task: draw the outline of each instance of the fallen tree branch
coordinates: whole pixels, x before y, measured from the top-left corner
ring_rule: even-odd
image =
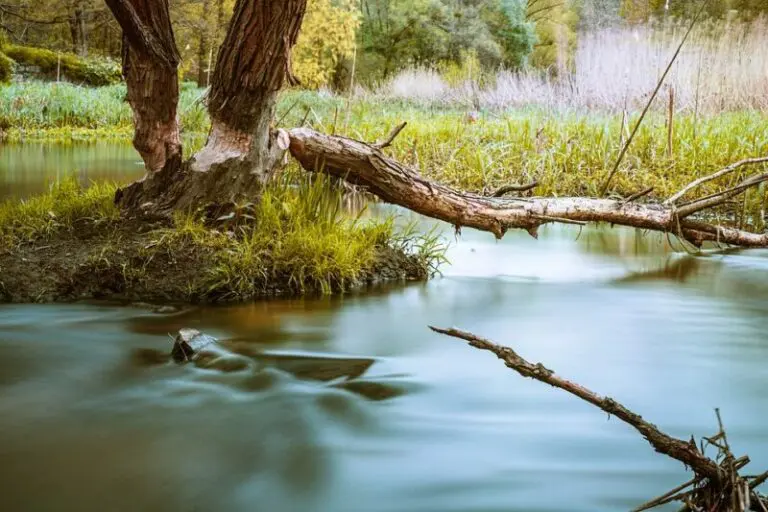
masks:
[[[768,162],[768,156],[752,158],[742,160],[731,164],[724,168],[714,173],[696,180],[690,183],[684,187],[678,192],[666,200],[663,204],[673,204],[693,189],[703,184],[731,173],[745,166]]]
[[[434,332],[465,340],[473,347],[492,352],[510,368],[524,377],[528,377],[561,389],[598,407],[610,415],[615,416],[641,433],[657,452],[665,454],[679,461],[694,470],[696,474],[718,482],[722,477],[721,469],[716,462],[700,453],[695,444],[674,438],[662,432],[655,426],[611,398],[602,396],[580,385],[557,376],[554,372],[540,364],[532,364],[520,356],[511,348],[498,345],[488,340],[454,328],[446,329],[429,326]]]
[[[657,205],[646,205],[618,200],[574,197],[548,198],[487,197],[476,194],[461,192],[423,177],[403,164],[387,156],[375,146],[344,137],[326,135],[307,128],[295,128],[290,131],[290,152],[306,170],[326,173],[362,187],[387,202],[399,205],[421,214],[447,222],[457,227],[468,227],[489,232],[500,238],[510,229],[524,229],[533,234],[539,226],[548,222],[601,222],[677,234],[699,247],[704,240],[749,247],[768,247],[768,234],[758,234],[682,218],[674,208]]]
[[[538,186],[539,182],[535,180],[530,183],[522,185],[509,185],[503,186],[498,189],[488,196],[490,197],[501,197],[511,192],[522,192],[531,190]]]
[[[670,436],[611,398],[600,395],[576,383],[560,377],[540,363],[534,364],[524,359],[511,348],[499,345],[471,333],[453,328],[446,329],[430,326],[431,331],[467,341],[470,346],[491,352],[504,362],[506,366],[522,376],[534,379],[565,391],[597,407],[631,426],[641,434],[657,452],[667,455],[682,463],[694,472],[695,477],[658,497],[636,508],[634,512],[644,511],[674,501],[683,501],[686,505],[683,510],[730,512],[744,512],[748,510],[766,511],[767,500],[753,489],[759,485],[768,477],[768,473],[755,477],[741,477],[738,472],[751,461],[748,456],[736,457],[732,454],[720,416],[719,410],[715,409],[720,432],[711,439],[722,444],[718,446],[720,464],[704,454],[703,449],[699,450],[694,439],[687,441]]]

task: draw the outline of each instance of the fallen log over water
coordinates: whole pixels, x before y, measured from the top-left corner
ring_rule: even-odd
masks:
[[[425,178],[413,170],[384,154],[381,149],[386,144],[369,144],[348,138],[323,134],[307,128],[296,128],[289,131],[291,153],[306,170],[326,173],[360,186],[387,202],[402,206],[418,213],[453,224],[458,230],[464,226],[490,232],[500,239],[509,229],[525,229],[536,238],[539,226],[553,222],[583,225],[588,222],[602,222],[674,234],[698,247],[706,241],[745,247],[768,247],[768,234],[752,232],[690,219],[695,213],[724,204],[747,189],[768,180],[768,174],[755,176],[724,192],[678,206],[672,201],[659,205],[640,204],[633,201],[578,197],[549,198],[489,197],[458,191]],[[683,190],[687,192],[693,187],[689,185]]]
[[[453,328],[447,329],[429,326],[435,332],[467,341],[470,346],[494,353],[508,367],[524,377],[529,377],[565,391],[599,408],[636,429],[651,445],[658,452],[678,460],[694,472],[694,478],[666,493],[636,508],[634,512],[646,510],[674,501],[679,501],[685,504],[684,510],[715,512],[743,512],[749,510],[768,512],[768,500],[755,489],[768,479],[768,472],[755,476],[742,476],[738,472],[749,463],[749,457],[744,456],[737,458],[732,454],[718,410],[717,417],[720,429],[715,436],[704,438],[701,447],[697,447],[695,440],[686,441],[670,436],[610,397],[600,395],[574,382],[564,379],[540,363],[534,364],[527,361],[510,348],[502,346],[468,332]],[[718,449],[718,455],[715,460],[704,454],[704,442]]]

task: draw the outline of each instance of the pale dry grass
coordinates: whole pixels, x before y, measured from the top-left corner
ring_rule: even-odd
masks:
[[[607,111],[636,111],[645,104],[684,34],[686,28],[683,24],[665,23],[652,25],[614,28],[581,34],[572,72],[554,78],[538,70],[518,72],[500,71],[493,76],[484,78],[485,85],[478,87],[471,82],[450,85],[436,71],[424,68],[405,70],[375,90],[375,95],[424,102],[435,102],[468,106],[478,105],[486,108],[539,107],[554,109],[597,109]],[[694,29],[666,80],[655,108],[664,108],[671,88],[674,89],[676,111],[711,113],[749,109],[768,111],[768,19],[759,18],[751,23],[702,23]]]

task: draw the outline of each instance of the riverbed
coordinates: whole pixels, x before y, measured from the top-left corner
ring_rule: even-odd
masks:
[[[144,308],[102,304],[0,306],[0,510],[295,511],[625,511],[689,478],[681,464],[657,454],[629,427],[562,392],[513,373],[491,355],[429,331],[427,325],[456,326],[511,346],[525,357],[627,405],[669,433],[686,439],[716,432],[715,406],[720,408],[735,453],[751,455],[753,472],[768,470],[768,368],[768,251],[754,250],[700,256],[686,255],[660,235],[622,229],[553,226],[542,229],[539,241],[522,232],[510,232],[499,243],[490,235],[465,228],[458,239],[450,227],[438,224],[450,246],[442,275],[427,283],[382,287],[363,294],[218,307],[194,307],[163,315]],[[129,180],[142,172],[130,147],[103,146],[113,157],[75,146],[68,161],[51,147],[0,147],[0,191],[7,195],[39,192],[54,173],[80,172],[80,179]],[[186,326],[217,336],[245,365],[205,369],[145,357],[170,352],[171,335]],[[38,162],[19,178],[8,169],[31,158],[26,151],[34,151]],[[415,219],[425,230],[437,223],[398,210],[403,220]]]

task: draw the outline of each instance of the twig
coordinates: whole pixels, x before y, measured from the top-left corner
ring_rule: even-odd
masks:
[[[753,479],[750,483],[750,488],[753,489],[761,485],[767,480],[768,480],[768,471],[767,471],[759,475]]]
[[[655,187],[651,186],[641,191],[635,193],[631,195],[625,199],[623,205],[630,203],[653,192],[654,188]]]
[[[699,480],[697,476],[669,491],[666,493],[643,504],[632,510],[632,512],[642,512],[672,501],[678,500],[682,498],[682,496],[677,496],[678,493],[684,490],[688,487],[695,484]]]
[[[679,207],[676,212],[679,217],[685,217],[702,210],[722,204],[728,200],[740,194],[749,188],[758,185],[763,182],[768,180],[768,173],[749,178],[738,185],[722,192],[715,193],[705,197],[685,204]]]
[[[539,182],[535,180],[530,183],[522,185],[509,185],[503,186],[498,189],[491,194],[490,193],[490,197],[501,197],[508,193],[513,192],[519,192],[528,191],[533,189],[538,186]]]
[[[406,126],[408,122],[402,122],[402,123],[394,127],[387,137],[387,138],[381,141],[376,142],[373,146],[378,149],[383,149],[391,145],[394,140]]]
[[[621,163],[629,147],[652,104],[673,64],[676,60],[684,44],[701,15],[709,4],[711,0],[704,0],[701,6],[692,20],[687,30],[667,66],[643,110],[628,139],[624,145],[613,167],[602,188],[600,196],[604,196],[609,186],[612,179],[618,170]]]
[[[582,386],[559,377],[540,363],[535,365],[525,360],[509,347],[504,347],[470,333],[453,328],[445,329],[429,326],[432,331],[465,340],[473,347],[492,352],[510,368],[524,377],[528,377],[561,389],[598,407],[609,414],[615,416],[640,432],[656,451],[668,455],[693,469],[698,476],[708,478],[713,481],[721,481],[721,470],[717,463],[699,452],[696,446],[665,434],[636,414],[611,398],[601,396]]]
[[[543,215],[533,214],[533,218],[541,220],[548,222],[556,222],[565,224],[569,224],[582,226],[586,226],[588,222],[574,220],[558,217]]]
[[[733,163],[722,169],[714,173],[691,182],[678,192],[665,201],[664,204],[673,204],[691,190],[707,182],[714,180],[732,172],[744,166],[768,162],[768,156],[764,156],[760,157],[746,159]]]

